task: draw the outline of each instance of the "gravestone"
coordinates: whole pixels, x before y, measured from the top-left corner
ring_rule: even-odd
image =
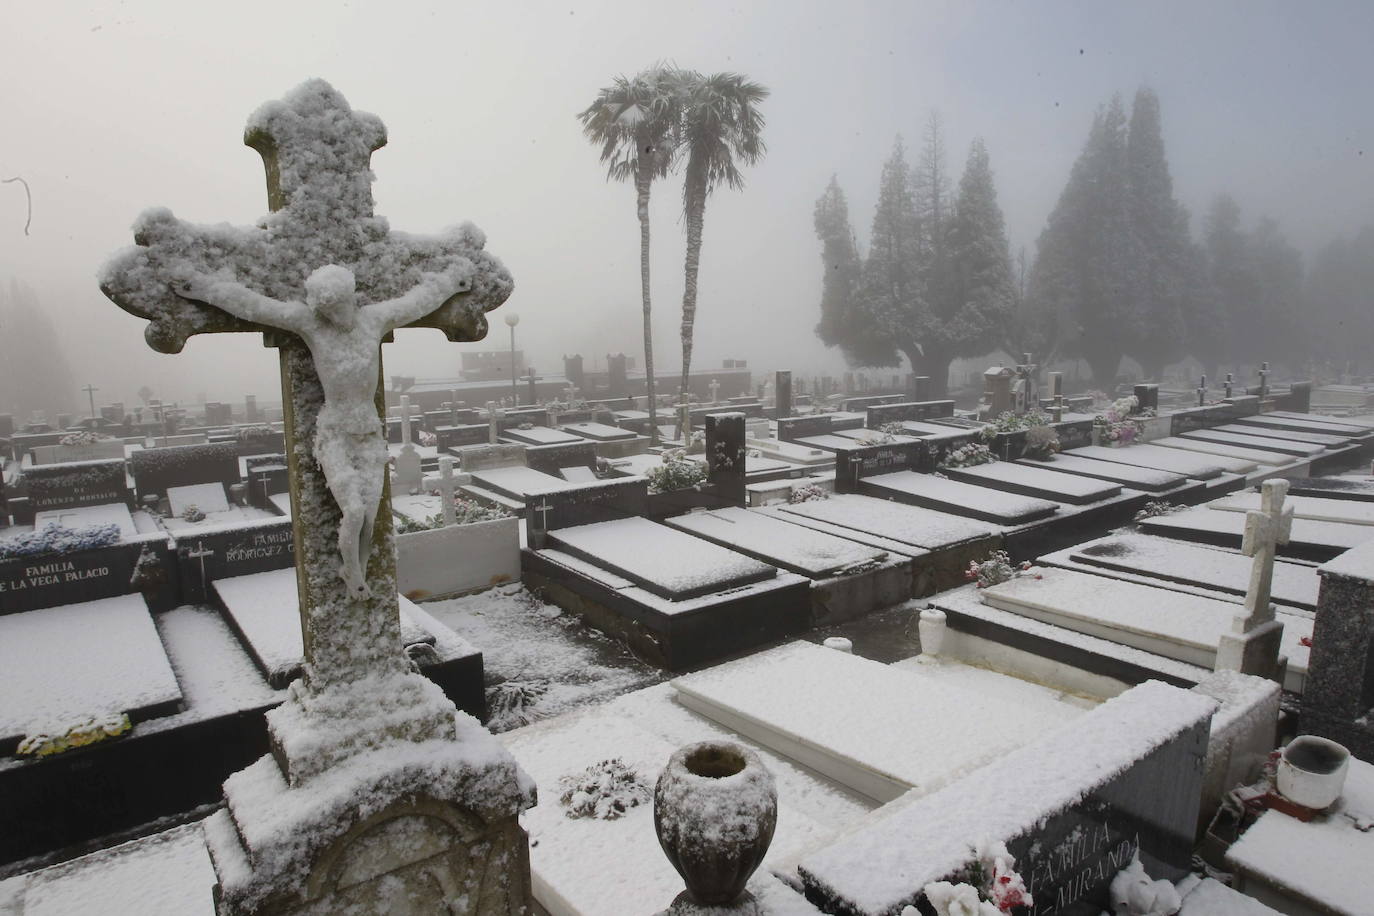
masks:
[[[627,377],[627,358],[623,353],[614,355],[607,354],[608,378],[608,398],[620,398],[629,396]]]
[[[212,482],[222,483],[226,487],[239,481],[238,451],[234,443],[180,445],[134,451],[129,458],[129,465],[135,481],[135,487],[140,500],[147,496],[166,497],[168,488]]]
[[[209,585],[216,580],[291,567],[295,561],[291,519],[278,518],[262,520],[228,527],[220,527],[205,533],[191,531],[178,535],[176,553],[183,604],[210,602]]]
[[[793,408],[792,372],[787,370],[776,371],[775,392],[775,418],[791,417]]]
[[[1374,724],[1367,713],[1374,707],[1374,540],[1317,568],[1321,579],[1302,714],[1304,730],[1338,741],[1363,761],[1374,763]]]
[[[255,395],[245,395],[245,421],[249,423],[256,423],[260,421],[261,417],[259,413]]]
[[[123,460],[96,460],[91,461],[29,467],[23,472],[29,491],[29,506],[33,512],[117,503],[131,504]]]
[[[1158,412],[1158,398],[1159,386],[1155,384],[1139,384],[1134,386],[1133,393],[1138,401],[1137,411],[1142,412],[1146,410]]]
[[[461,471],[469,473],[486,469],[515,466],[525,466],[525,450],[523,446],[511,444],[483,445],[466,446],[457,450]]]
[[[456,481],[454,475],[453,468],[454,462],[452,456],[440,456],[439,463],[440,472],[438,486],[442,503],[441,512],[443,525],[446,527],[455,524],[456,516],[454,502]]]
[[[412,442],[411,419],[411,407],[408,395],[400,395],[401,423],[401,449],[395,460],[395,475],[394,486],[400,493],[411,493],[419,487],[421,479],[421,460]]]
[[[708,414],[705,418],[706,454],[708,470],[708,479],[718,495],[733,505],[742,506],[746,504],[746,478],[745,415],[741,413]]]
[[[1262,505],[1260,510],[1247,512],[1241,553],[1254,558],[1245,601],[1245,614],[1237,616],[1233,624],[1235,633],[1223,635],[1217,651],[1216,669],[1226,669],[1282,681],[1283,671],[1279,653],[1283,624],[1276,619],[1271,597],[1276,547],[1288,543],[1291,533],[1294,509],[1283,505],[1289,484],[1288,480],[1274,479],[1262,483]]]
[[[13,414],[0,414],[0,438],[8,439],[13,436],[15,429],[15,424]]]
[[[918,468],[925,445],[918,441],[891,443],[890,444],[836,449],[835,493],[860,493],[859,482],[862,478]]]
[[[379,346],[392,326],[435,326],[455,340],[478,340],[486,331],[482,313],[500,305],[511,293],[511,276],[484,248],[484,236],[470,224],[429,238],[391,233],[385,220],[373,216],[370,157],[387,140],[377,117],[352,111],[341,95],[321,80],[311,80],[251,116],[244,141],[264,156],[271,214],[252,228],[184,225],[167,210],[149,210],[136,222],[135,245],[115,255],[103,270],[102,289],[117,305],[150,322],[144,337],[158,351],[179,353],[190,334],[258,330],[279,348],[293,509],[293,530],[305,663],[285,702],[267,714],[272,753],[225,781],[225,807],[205,822],[206,839],[216,871],[215,907],[220,915],[384,910],[401,897],[414,912],[438,912],[459,904],[469,911],[514,914],[529,906],[528,851],[516,816],[533,802],[533,786],[476,722],[457,713],[440,689],[413,671],[402,649],[391,522],[384,447],[376,433],[385,409]]]
[[[780,418],[777,423],[777,437],[780,441],[789,442],[808,437],[829,434],[833,428],[832,416],[825,414],[817,414],[803,417]]]
[[[545,536],[549,531],[601,522],[645,516],[647,509],[647,480],[642,477],[633,476],[550,490],[527,502],[525,508],[525,517],[531,549],[541,549],[546,545]]]
[[[578,353],[570,357],[564,354],[565,371],[564,375],[575,388],[586,388],[584,365],[583,357]]]
[[[1012,410],[1014,405],[1012,388],[1016,372],[1011,368],[996,366],[988,369],[983,373],[984,385],[982,400],[979,407],[979,419],[994,419]]]
[[[597,457],[595,443],[584,440],[565,444],[558,444],[525,447],[524,452],[525,463],[530,468],[556,477],[560,475],[561,469],[575,467],[595,468]]]
[[[218,402],[207,402],[205,406],[206,425],[211,426],[227,426],[232,424],[232,414],[230,404]]]

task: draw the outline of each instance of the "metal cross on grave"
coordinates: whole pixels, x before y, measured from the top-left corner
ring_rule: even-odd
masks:
[[[1270,602],[1276,547],[1288,543],[1291,532],[1294,508],[1283,504],[1290,484],[1286,479],[1266,480],[1261,486],[1261,509],[1247,512],[1242,547],[1243,554],[1254,558],[1245,604],[1246,612],[1245,617],[1236,619],[1236,630],[1243,633],[1274,618],[1274,610]]]
[[[195,548],[185,554],[188,559],[195,559],[199,561],[200,582],[203,595],[208,596],[208,582],[206,578],[205,565],[205,557],[214,555],[215,551],[211,549],[204,549],[203,542],[198,540]]]
[[[101,290],[123,309],[149,321],[144,338],[158,352],[179,353],[192,334],[255,331],[279,351],[299,599],[305,658],[301,705],[347,718],[346,705],[307,699],[367,677],[404,675],[408,670],[401,643],[384,435],[385,409],[380,347],[396,325],[439,328],[453,341],[480,341],[488,331],[484,314],[507,300],[514,282],[499,260],[484,251],[484,235],[469,223],[427,237],[395,232],[373,212],[371,154],[386,143],[386,130],[377,116],[352,110],[343,96],[323,80],[311,80],[250,116],[243,141],[263,157],[270,213],[249,227],[190,224],[159,207],[144,212],[134,223],[134,246],[118,252],[102,271]],[[365,517],[357,547],[366,565],[361,581],[346,584],[340,576],[344,523],[358,523],[359,506]],[[321,466],[343,460],[347,457],[359,495],[336,499],[335,476]]]

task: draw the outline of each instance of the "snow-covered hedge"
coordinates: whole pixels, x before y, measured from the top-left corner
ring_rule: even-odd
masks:
[[[67,528],[53,522],[42,529],[25,533],[0,541],[0,560],[75,552],[99,548],[118,543],[121,538],[120,527],[116,524],[97,525],[78,528]]]

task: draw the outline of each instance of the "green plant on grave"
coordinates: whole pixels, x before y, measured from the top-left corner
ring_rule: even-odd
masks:
[[[1009,411],[1004,412],[994,419],[987,422],[980,432],[981,437],[986,441],[990,441],[1000,433],[1016,432],[1038,426],[1047,426],[1053,423],[1053,419],[1049,415],[1037,410],[1033,410],[1023,414],[1017,414]]]
[[[1023,452],[1024,457],[1042,461],[1047,461],[1060,451],[1061,443],[1057,432],[1053,427],[1046,425],[1037,425],[1029,428],[1026,434]]]
[[[707,480],[709,472],[705,463],[688,458],[681,450],[671,450],[663,454],[661,464],[650,468],[645,475],[649,483],[649,493],[660,493],[697,487]]]

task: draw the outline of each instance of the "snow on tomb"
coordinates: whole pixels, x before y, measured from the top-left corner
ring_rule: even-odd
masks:
[[[1043,570],[1043,578],[1021,577],[980,590],[984,604],[1068,629],[1208,669],[1215,667],[1222,638],[1231,635],[1239,607],[1233,602],[1169,590],[1098,575],[1057,568]],[[1308,669],[1309,648],[1300,641],[1312,637],[1312,618],[1280,610],[1276,618],[1283,624],[1280,653],[1288,658],[1285,688],[1301,694]]]
[[[1298,457],[1312,457],[1326,451],[1325,446],[1314,443],[1305,443],[1294,440],[1260,436],[1229,433],[1214,429],[1196,430],[1181,434],[1180,438],[1254,449]]]
[[[176,711],[183,697],[144,599],[138,595],[125,595],[0,616],[0,671],[4,671],[4,703],[0,705],[0,754],[11,755],[25,735],[59,735],[69,727],[93,718],[126,713],[135,723]]]
[[[437,912],[450,897],[440,889],[483,880],[479,910],[515,912],[528,900],[527,844],[516,815],[533,802],[531,784],[474,720],[460,715],[438,686],[412,671],[401,644],[391,515],[386,506],[383,373],[379,346],[397,326],[439,327],[452,340],[480,340],[487,332],[484,314],[508,299],[513,281],[471,223],[430,237],[393,232],[372,210],[370,155],[387,141],[380,119],[351,109],[341,95],[322,80],[311,80],[251,115],[244,138],[265,160],[270,214],[251,227],[191,225],[158,208],[144,212],[134,226],[135,245],[115,254],[102,270],[101,290],[121,308],[149,321],[144,337],[155,350],[176,354],[194,333],[260,331],[279,352],[305,662],[286,702],[267,714],[273,753],[225,782],[226,805],[205,826],[218,878],[217,905],[222,915],[376,906],[402,889]],[[338,854],[358,862],[372,878],[349,886],[321,868]],[[406,855],[389,842],[399,829],[424,839]],[[440,884],[420,876],[423,869],[446,875]],[[484,826],[475,836],[468,826],[475,814]]]
[[[235,444],[231,443],[181,445],[139,450],[130,455],[129,464],[140,500],[150,495],[165,498],[170,488],[205,483],[218,483],[226,487],[240,481],[239,458]]]
[[[1219,548],[1131,532],[1121,532],[1087,542],[1040,558],[1041,564],[1085,566],[1137,576],[1134,580],[1149,583],[1172,583],[1220,592],[1242,600],[1249,585],[1252,561],[1240,554]],[[1315,612],[1320,578],[1310,565],[1275,560],[1273,574],[1273,600],[1295,609]]]
[[[831,778],[847,788],[881,804],[912,792],[915,798],[943,787],[1053,728],[1083,715],[1082,707],[1056,699],[1056,692],[992,673],[961,681],[953,672],[914,666],[901,669],[806,642],[796,642],[671,681],[678,703],[728,729]]]
[[[1352,444],[1352,437],[1323,433],[1315,430],[1307,431],[1294,431],[1276,428],[1271,428],[1241,423],[1234,423],[1213,427],[1214,432],[1232,435],[1320,445],[1330,448],[1339,448]]]
[[[1356,501],[1307,496],[1288,496],[1284,504],[1293,507],[1293,518],[1363,525],[1374,525],[1374,505]],[[1253,491],[1229,495],[1210,502],[1209,507],[1214,509],[1239,512],[1253,511],[1260,509],[1261,495]]]
[[[38,511],[131,502],[123,460],[108,460],[24,468],[23,478],[28,487],[29,503],[33,510]]]
[[[815,579],[863,571],[882,563],[888,557],[884,551],[783,521],[775,517],[736,507],[697,511],[663,520],[666,524],[769,563]]]
[[[1047,518],[1059,510],[1057,504],[1042,499],[1012,494],[978,485],[911,471],[899,471],[863,478],[860,482],[860,489],[869,495],[878,496],[948,513],[1005,525],[1018,525]]]
[[[614,441],[637,438],[633,431],[594,422],[579,422],[564,425],[562,429],[568,433],[597,441]]]
[[[1305,822],[1276,810],[1265,811],[1226,852],[1224,863],[1235,875],[1235,887],[1284,913],[1319,913],[1362,914],[1370,912],[1369,863],[1374,860],[1374,831],[1368,827],[1374,816],[1374,765],[1364,760],[1350,759],[1342,794],[1330,808]]]
[[[580,441],[581,437],[556,429],[540,426],[535,426],[528,429],[522,429],[518,427],[507,428],[501,435],[504,439],[528,445],[547,445],[575,443]]]
[[[1370,427],[1362,426],[1345,421],[1305,414],[1297,415],[1279,413],[1275,412],[1255,415],[1238,419],[1236,425],[1257,428],[1263,435],[1265,429],[1317,434],[1355,439],[1362,439],[1374,432]]]
[[[1147,444],[1138,444],[1127,447],[1115,448],[1100,446],[1087,446],[1065,451],[1064,455],[1125,464],[1176,473],[1198,480],[1212,480],[1220,477],[1229,470],[1220,461],[1193,455],[1177,449],[1167,449]],[[1251,462],[1235,472],[1244,473],[1255,469],[1255,464]]]
[[[1107,908],[1110,880],[1138,855],[1150,877],[1178,880],[1189,873],[1211,717],[1216,700],[1158,682],[1139,685],[934,793],[899,802],[889,813],[847,831],[839,840],[803,858],[798,869],[808,896],[828,911],[869,916],[894,913],[921,900],[927,883],[949,879],[978,860],[981,847],[1004,841],[1040,912],[1095,913]]]
[[[1244,532],[1246,517],[1242,513],[1211,509],[1204,506],[1167,515],[1146,519],[1139,523],[1140,529],[1146,533],[1239,549]],[[1374,533],[1369,526],[1297,518],[1293,523],[1289,541],[1278,550],[1281,557],[1325,563],[1344,551],[1374,539]]]
[[[1294,455],[1228,443],[1171,436],[1153,440],[1149,444],[1163,448],[1168,448],[1226,458],[1232,458],[1267,466],[1282,466],[1296,463],[1297,459]]]
[[[122,540],[138,537],[139,532],[133,516],[128,507],[122,501],[95,505],[80,506],[69,508],[41,510],[34,514],[33,531],[40,531],[53,524],[73,531],[112,524],[117,526]]]
[[[952,479],[978,484],[1007,492],[1049,500],[1081,505],[1120,496],[1122,491],[1120,485],[1073,475],[1017,462],[999,461],[965,468],[950,468],[944,472]]]
[[[1336,500],[1344,500],[1370,502],[1374,500],[1374,477],[1348,475],[1335,477],[1289,478],[1290,484],[1290,494],[1297,496],[1311,496]]]
[[[620,914],[655,912],[682,890],[682,880],[662,852],[656,839],[651,791],[655,779],[680,744],[719,736],[718,731],[688,719],[689,715],[665,699],[660,688],[649,705],[658,721],[650,723],[629,715],[618,701],[595,711],[567,716],[499,736],[536,782],[544,802],[523,816],[531,837],[531,868],[535,884],[535,899],[549,913]],[[749,883],[749,890],[765,904],[764,912],[800,916],[820,916],[799,897],[769,872],[786,871],[799,855],[834,836],[834,826],[816,819],[816,796],[838,796],[836,790],[771,758],[764,762],[779,782],[777,830],[763,863]],[[627,787],[600,797],[604,805],[616,799],[625,803],[625,811],[611,820],[589,815],[573,818],[571,805],[560,798],[566,790],[564,782],[614,759],[624,765],[648,789],[636,798]],[[854,805],[836,797],[829,806],[853,818]],[[666,738],[662,726],[666,717],[677,727]],[[636,706],[649,698],[632,697]]]
[[[1035,467],[1043,467],[1053,471],[1074,474],[1112,482],[1137,490],[1158,493],[1181,487],[1187,483],[1188,478],[1180,474],[1131,465],[1103,461],[1067,454],[1056,454],[1046,461],[1037,461],[1032,464],[1024,458],[1020,463]]]
[[[628,518],[558,529],[549,532],[550,541],[556,548],[606,569],[663,598],[670,600],[685,600],[774,578],[777,572],[776,568],[644,518]]]
[[[568,489],[573,484],[552,475],[520,465],[472,470],[471,475],[476,485],[515,500],[526,501],[546,493]]]
[[[223,486],[217,483],[210,483],[167,488],[170,515],[175,516],[184,516],[193,507],[206,514],[228,510],[229,506]]]
[[[809,501],[768,509],[802,521],[811,520],[834,526],[841,531],[869,534],[926,550],[932,550],[966,542],[992,538],[1000,533],[1000,526],[956,515],[861,495],[835,495],[828,499]]]

